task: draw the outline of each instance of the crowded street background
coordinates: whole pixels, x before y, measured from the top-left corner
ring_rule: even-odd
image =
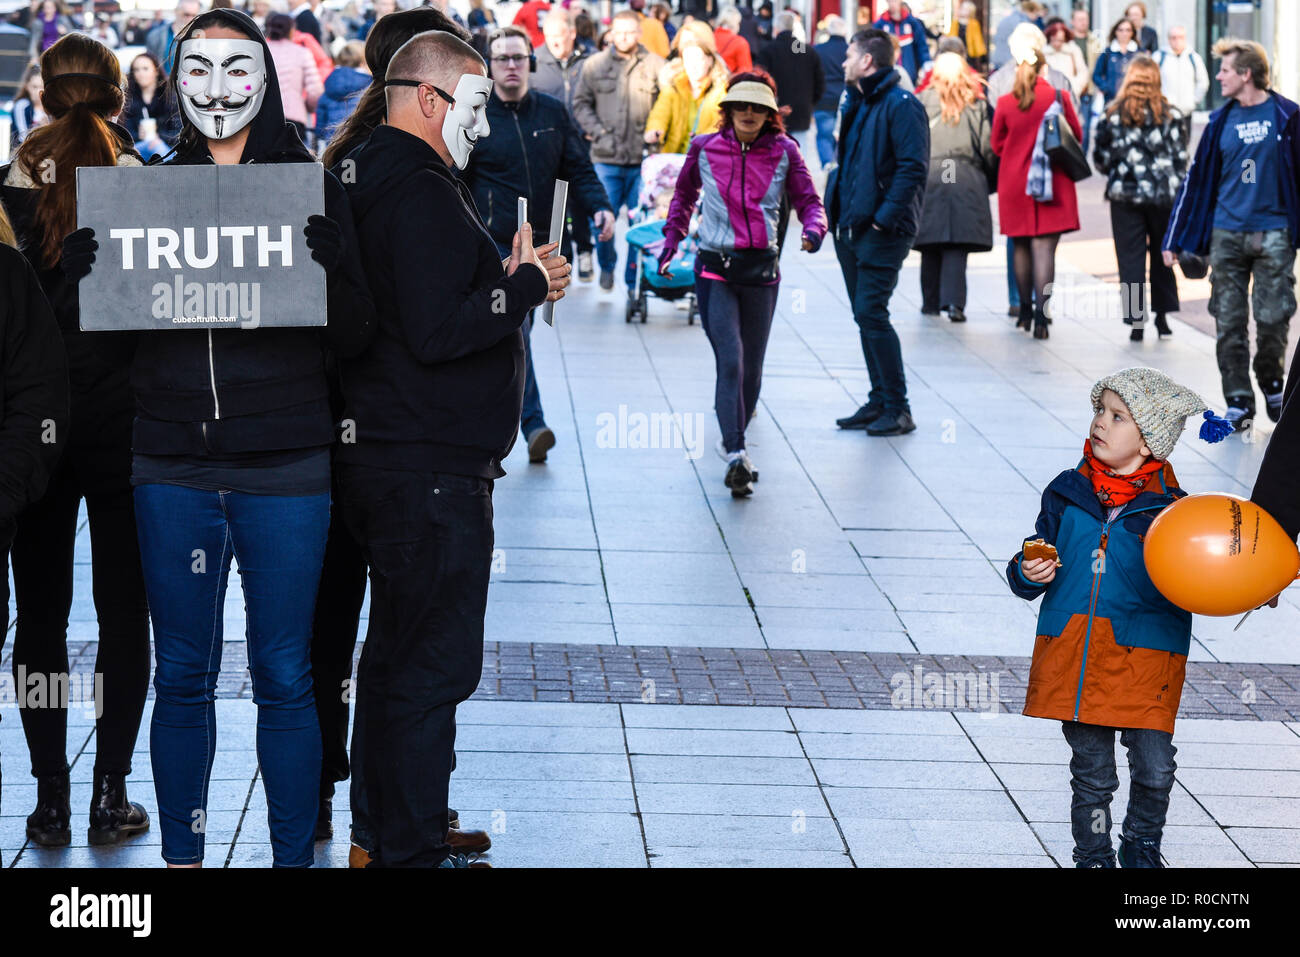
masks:
[[[1189,2],[994,0],[731,2],[399,0],[182,0],[163,9],[40,0],[15,6],[0,27],[5,105],[0,121],[0,241],[14,248],[15,290],[37,283],[66,348],[60,410],[36,421],[72,422],[68,450],[33,447],[0,465],[28,471],[1,484],[0,540],[14,567],[13,672],[67,673],[70,610],[92,593],[101,672],[113,706],[97,714],[93,778],[69,777],[67,704],[21,714],[35,788],[20,784],[30,847],[68,846],[74,785],[91,784],[90,844],[127,844],[156,825],[169,866],[201,866],[215,727],[225,589],[233,554],[243,580],[270,863],[309,867],[346,809],[349,866],[479,866],[493,839],[453,809],[457,708],[479,689],[490,584],[511,519],[525,518],[527,549],[547,547],[548,512],[603,477],[617,484],[625,536],[653,539],[680,503],[710,528],[723,527],[672,481],[641,507],[616,471],[588,470],[575,408],[576,360],[603,367],[598,448],[637,449],[638,341],[660,361],[688,354],[645,326],[702,326],[686,364],[704,384],[662,432],[698,469],[708,508],[834,497],[834,532],[901,532],[912,492],[947,482],[931,458],[886,493],[832,468],[834,492],[805,488],[794,459],[830,455],[827,436],[880,456],[926,437],[945,380],[985,387],[988,367],[1044,376],[1067,367],[1057,343],[1097,350],[1096,385],[1069,400],[1094,417],[1084,442],[1037,403],[1029,417],[1053,435],[1005,496],[1052,554],[1031,559],[1018,532],[991,546],[990,487],[967,496],[978,536],[936,506],[932,540],[985,572],[998,547],[998,620],[1024,633],[996,636],[999,655],[1034,649],[1024,714],[1064,723],[1074,804],[1048,846],[1010,855],[1109,868],[1115,732],[1131,753],[1131,801],[1117,861],[1155,868],[1175,777],[1173,729],[1186,661],[1212,644],[1145,576],[1140,551],[1153,514],[1184,496],[1167,460],[1184,429],[1231,452],[1181,452],[1180,474],[1251,494],[1293,541],[1300,532],[1292,322],[1300,230],[1300,121],[1293,4],[1256,5],[1250,15]],[[135,340],[88,331],[77,285],[104,268],[106,237],[83,225],[70,179],[48,169],[318,163],[325,168],[325,212],[303,217],[309,256],[327,275],[323,329],[144,332]],[[1104,708],[1081,710],[1097,603],[1071,569],[1090,567],[1093,525],[1126,579],[1110,638]],[[851,386],[790,396],[791,329],[814,299],[811,333],[838,322],[834,350],[813,339],[799,361]],[[999,442],[1016,445],[1004,393],[976,401],[990,438],[962,468],[1006,477]],[[779,353],[775,390],[801,433],[783,437],[762,392],[770,343]],[[1042,663],[1062,647],[1077,638],[1082,648],[1069,682],[1046,682]],[[139,738],[149,739],[152,786],[126,787]],[[570,307],[588,340],[579,357],[560,352]],[[531,482],[527,509],[513,499],[505,462]],[[188,564],[192,546],[215,566],[217,592]],[[787,648],[822,648],[791,616]],[[758,532],[729,514],[726,549]],[[1036,632],[1018,600],[1045,596]],[[923,610],[963,596],[916,591]],[[1265,641],[1252,663],[1293,659]],[[499,481],[508,521],[494,526],[493,491]],[[15,735],[2,738],[13,782]],[[34,376],[32,361],[0,374]],[[888,550],[893,566],[922,558]]]

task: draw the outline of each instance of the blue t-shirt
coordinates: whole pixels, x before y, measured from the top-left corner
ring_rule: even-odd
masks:
[[[1271,98],[1253,107],[1232,106],[1219,141],[1222,158],[1222,166],[1213,228],[1241,232],[1250,232],[1288,228],[1287,213],[1280,194],[1276,115],[1274,104]]]

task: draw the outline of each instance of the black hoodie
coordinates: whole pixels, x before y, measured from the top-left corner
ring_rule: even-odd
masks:
[[[344,249],[343,260],[328,280],[328,320],[323,337],[317,328],[170,330],[142,334],[130,377],[138,405],[133,448],[138,455],[228,459],[246,454],[315,449],[331,445],[334,435],[326,371],[326,344],[341,356],[363,351],[374,331],[374,309],[357,254],[357,241],[347,197],[336,177],[325,171],[325,214],[341,226]],[[251,18],[237,11],[224,8],[197,16],[189,32],[214,24],[233,25],[263,46],[268,76],[263,102],[252,122],[240,163],[309,163],[315,161],[283,114],[274,61],[262,35]],[[183,116],[182,136],[170,163],[194,165],[214,163],[202,134]],[[171,80],[175,90],[180,57],[176,57]]]
[[[106,332],[82,333],[79,327],[79,299],[77,283],[68,281],[60,262],[50,265],[41,262],[41,237],[34,220],[40,193],[28,176],[19,176],[22,185],[7,184],[12,163],[0,167],[0,195],[19,243],[37,276],[63,338],[72,402],[72,419],[68,438],[76,448],[109,454],[105,461],[118,462],[119,456],[111,454],[128,444],[134,411],[128,374],[136,334],[128,332]],[[140,160],[125,129],[113,123],[108,124],[117,140],[118,153]]]
[[[495,244],[479,216],[468,188],[457,179],[435,150],[417,136],[383,124],[340,165],[350,167],[344,183],[356,218],[362,259],[375,299],[379,325],[372,348],[362,355],[342,363],[346,416],[355,426],[355,442],[343,441],[338,448],[338,461],[413,471],[438,471],[495,479],[505,474],[500,464],[517,434],[524,386],[524,343],[520,328],[530,309],[547,298],[547,275],[535,266],[523,265],[507,278]]]
[[[62,449],[69,419],[69,388],[64,346],[51,310],[32,267],[18,251],[0,243],[0,283],[5,293],[0,299],[0,542],[8,538],[20,509],[41,498]]]

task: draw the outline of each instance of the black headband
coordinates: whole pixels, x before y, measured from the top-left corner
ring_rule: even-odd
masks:
[[[66,73],[61,73],[48,77],[45,81],[47,85],[51,82],[64,78],[76,77],[79,78],[88,78],[101,81],[109,85],[120,92],[122,89],[121,85],[101,75],[81,72],[68,72]]]

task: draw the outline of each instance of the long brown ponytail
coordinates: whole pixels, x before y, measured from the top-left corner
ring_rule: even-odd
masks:
[[[39,191],[34,220],[41,261],[49,267],[60,261],[63,238],[76,228],[76,168],[115,165],[121,144],[107,122],[123,108],[122,74],[116,55],[101,43],[85,35],[73,33],[61,38],[42,54],[40,64],[45,83],[42,104],[51,122],[32,131],[20,146],[14,158]]]
[[[1046,64],[1046,60],[1042,51],[1037,51],[1034,60],[1021,62],[1017,65],[1012,92],[1016,96],[1018,108],[1022,111],[1028,111],[1033,104],[1036,94],[1036,85],[1039,77]]]

